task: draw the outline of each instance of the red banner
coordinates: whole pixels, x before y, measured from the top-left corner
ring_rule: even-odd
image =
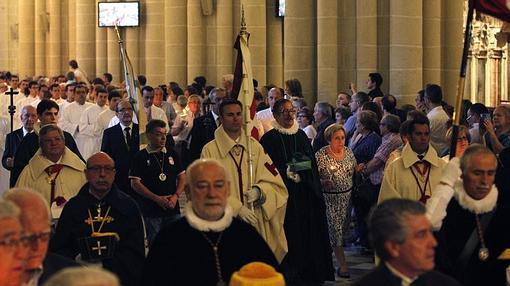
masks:
[[[510,0],[471,0],[470,3],[477,11],[487,14],[500,19],[507,22],[510,22]]]

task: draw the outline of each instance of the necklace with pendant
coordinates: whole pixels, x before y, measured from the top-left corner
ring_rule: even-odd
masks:
[[[223,279],[222,277],[221,270],[221,266],[219,258],[218,249],[222,236],[223,232],[220,232],[218,237],[215,243],[214,243],[207,237],[205,233],[201,232],[200,231],[201,234],[212,248],[215,258],[215,263],[217,275],[217,281],[216,286],[225,286],[227,285]]]
[[[166,174],[165,175],[163,171],[164,167],[164,155],[163,153],[163,158],[160,163],[159,157],[155,154],[157,153],[153,153],[153,154],[160,169],[159,180],[163,182],[164,181],[165,181],[167,177]]]
[[[235,145],[232,149],[232,151],[237,158],[241,153],[243,149],[243,147],[242,146],[237,144],[238,145]]]
[[[489,249],[486,247],[483,235],[483,231],[481,225],[478,215],[479,214],[475,214],[476,221],[476,225],[481,247],[478,252],[478,256],[481,261],[486,261],[489,257]]]

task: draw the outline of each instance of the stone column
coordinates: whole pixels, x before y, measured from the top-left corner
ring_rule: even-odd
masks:
[[[442,44],[441,65],[442,69],[441,80],[443,91],[444,100],[450,104],[455,104],[455,100],[456,96],[463,43],[463,24],[465,20],[463,17],[464,5],[464,1],[442,1],[442,13],[443,17],[442,26],[443,40]]]
[[[109,72],[107,66],[107,28],[99,28],[96,22],[95,29],[95,71],[96,75],[102,77],[102,73]],[[95,7],[95,15],[98,15],[98,7],[97,3],[100,0],[96,0]],[[116,82],[118,82],[119,78],[112,79]]]
[[[441,9],[441,3],[444,1],[438,0],[428,0],[423,2],[423,47],[423,84],[432,83],[441,84]]]
[[[401,0],[391,0],[390,5],[390,29],[389,48],[390,60],[389,64],[390,68],[389,73],[390,92],[399,98],[399,103],[410,103],[414,100],[416,93],[422,86],[422,8],[422,0],[411,1]]]
[[[267,28],[266,23],[266,5],[264,1],[256,0],[245,0],[241,2],[244,6],[245,18],[248,32],[250,33],[249,45],[251,54],[253,76],[260,84],[264,84],[266,81],[267,59],[266,55],[267,43],[266,32]],[[235,50],[231,48],[235,40],[236,39],[231,37],[232,32],[226,33],[224,50],[226,50],[225,54],[230,56],[232,60],[232,54],[236,54]],[[233,32],[237,36],[240,30],[240,22],[238,26],[237,22],[240,21],[240,16],[234,18]],[[233,71],[235,67],[235,63],[231,63],[227,70]],[[233,10],[237,12],[241,10]],[[229,52],[229,47],[232,52]]]
[[[35,17],[34,19],[35,11],[35,3],[32,1],[19,1],[19,36],[18,65],[19,75],[21,79],[27,76],[33,76],[35,72],[35,54],[34,37],[35,29],[34,31]]]
[[[107,71],[112,74],[113,78],[117,80],[114,80],[119,83],[123,81],[123,72],[121,67],[119,49],[118,38],[114,29],[108,29],[107,32]]]
[[[165,25],[164,29],[165,33],[165,77],[166,83],[173,81],[177,82],[182,85],[186,83],[187,57],[187,13],[186,0],[165,1]]]
[[[266,0],[266,29],[267,41],[266,39],[267,46],[266,50],[267,60],[267,76],[265,82],[259,81],[260,86],[271,83],[280,86],[282,86],[284,82],[283,77],[283,25],[284,18],[275,17],[276,5],[276,1],[270,0]]]
[[[95,2],[88,0],[76,0],[76,59],[80,68],[86,72],[89,80],[93,80],[95,77],[95,27],[96,27]]]
[[[61,16],[61,1],[57,0],[48,0],[49,24],[49,33],[47,41],[47,61],[48,67],[47,69],[48,75],[57,75],[61,73],[62,57],[61,47],[62,43],[61,34],[62,27]]]
[[[338,81],[337,92],[349,90],[349,82],[356,82],[356,5],[356,0],[346,0],[339,2],[342,5],[338,5],[338,11],[337,28],[338,34],[337,38],[338,76]]]
[[[76,18],[76,1],[78,0],[69,0],[68,3],[68,48],[69,46],[68,54],[68,58],[64,59],[65,65],[65,69],[66,71],[70,69],[68,65],[68,61],[71,59],[75,59],[76,57],[76,35],[77,31],[76,26],[77,25]]]
[[[35,32],[34,36],[35,42],[35,75],[47,75],[46,70],[46,34],[48,31],[48,26],[49,22],[48,16],[46,13],[46,0],[35,0],[35,11],[34,16]]]
[[[299,79],[301,83],[305,99],[309,102],[315,102],[317,98],[316,91],[317,91],[316,80],[317,53],[316,48],[316,10],[315,1],[311,0],[301,0],[303,1],[286,2],[286,16],[284,22],[284,80],[295,78]]]
[[[8,15],[4,14],[4,16],[7,16],[3,19],[7,19],[6,23],[0,27],[0,33],[5,37],[3,41],[0,41],[0,69],[3,70],[8,70],[9,49],[8,45],[9,41],[8,39],[10,23],[8,20],[8,16]],[[8,1],[4,1],[0,2],[0,11],[9,11],[8,9],[8,5],[9,5]]]
[[[132,65],[135,79],[137,75],[141,74],[140,69],[140,59],[139,42],[140,44],[139,37],[139,32],[140,28],[136,27],[127,27],[124,34],[125,36],[125,46]]]
[[[8,41],[6,41],[8,46],[8,55],[7,60],[8,64],[7,69],[17,73],[19,73],[18,59],[19,45],[19,22],[18,18],[19,12],[19,1],[13,0],[8,0],[8,13],[7,17],[9,25],[7,26],[8,30],[6,30],[8,37]]]
[[[317,4],[317,91],[318,89],[317,98],[318,101],[327,101],[333,104],[338,90],[338,6],[338,2],[334,1],[318,1]]]
[[[204,16],[206,33],[205,49],[207,61],[206,70],[206,75],[208,82],[213,83],[218,86],[221,86],[223,75],[233,73],[235,62],[235,58],[236,52],[233,47],[235,39],[239,30],[235,28],[235,22],[239,21],[237,15],[240,15],[239,10],[241,6],[232,4],[238,1],[226,0],[217,0],[213,15],[209,16]],[[248,25],[248,30],[251,34],[251,29]],[[245,14],[247,9],[245,5]],[[189,78],[190,82],[193,79]]]
[[[162,63],[162,59],[164,59],[165,54],[164,47],[165,49],[164,36],[164,0],[146,0],[145,5],[145,37],[143,40],[145,48],[145,66],[147,81],[148,79],[147,85],[156,85],[165,82],[165,70],[164,63]]]
[[[357,84],[358,90],[366,90],[365,83],[369,73],[374,72],[378,70],[377,54],[378,32],[377,10],[380,3],[376,0],[358,0],[356,3],[356,78],[354,82]]]
[[[188,29],[187,34],[187,68],[187,82],[180,83],[184,86],[192,82],[194,77],[204,73],[206,64],[206,47],[204,43],[206,42],[206,35],[204,26],[200,0],[188,0],[187,11],[187,25]]]

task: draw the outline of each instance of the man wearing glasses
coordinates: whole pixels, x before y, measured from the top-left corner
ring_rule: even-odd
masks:
[[[135,155],[140,149],[139,125],[133,122],[133,108],[129,101],[123,100],[116,105],[116,118],[120,121],[115,125],[106,129],[103,134],[101,146],[101,151],[105,152],[114,160],[116,169],[115,178],[115,182],[119,189],[131,195],[133,194],[128,176],[130,166]]]
[[[16,286],[21,285],[21,280],[23,272],[23,261],[26,255],[26,249],[23,245],[21,238],[22,228],[19,221],[19,209],[13,203],[0,199],[0,281],[0,285],[11,286]]]
[[[116,274],[121,279],[121,284],[126,286],[135,285],[141,285],[140,281],[145,255],[145,243],[142,217],[134,200],[119,189],[114,183],[116,169],[113,159],[105,153],[100,152],[93,155],[88,159],[85,171],[87,182],[81,189],[78,194],[66,203],[54,235],[50,242],[50,251],[60,254],[72,259],[78,259],[84,262],[102,265],[106,269]]]
[[[50,212],[45,200],[40,194],[30,189],[12,189],[6,194],[5,199],[16,205],[21,211],[19,218],[25,235],[21,238],[22,245],[27,251],[25,258],[24,256],[25,266],[23,280],[23,285],[39,285],[43,283],[53,274],[64,268],[79,266],[77,263],[59,255],[48,253],[48,245],[51,233],[50,226]]]

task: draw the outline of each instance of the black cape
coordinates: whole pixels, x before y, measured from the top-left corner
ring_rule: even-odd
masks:
[[[478,257],[478,252],[480,248],[480,243],[478,243],[466,264],[465,268],[459,271],[458,266],[458,258],[471,234],[476,228],[476,222],[474,213],[463,208],[454,197],[447,206],[447,215],[443,221],[442,227],[436,235],[438,241],[438,245],[436,249],[436,269],[455,278],[464,285],[506,285],[505,269],[509,262],[496,259],[505,248],[510,247],[509,224],[508,218],[510,217],[509,207],[502,205],[496,207],[493,216],[484,233],[484,240],[490,254],[488,261],[482,262]],[[482,214],[480,220],[484,216],[488,214]]]
[[[260,142],[278,169],[289,193],[284,224],[284,228],[288,245],[288,252],[282,263],[282,268],[288,282],[295,282],[300,283],[304,282],[315,283],[334,279],[334,274],[324,201],[320,183],[320,178],[313,150],[305,133],[301,129],[294,135],[281,134],[277,129],[272,129],[261,138]],[[301,179],[301,183],[296,183],[288,178],[286,174],[287,166],[286,164],[297,151],[305,155],[311,160],[311,170],[298,172]]]
[[[152,245],[144,267],[143,284],[147,286],[160,285],[191,285],[195,286],[216,285],[217,279],[216,265],[213,250],[203,235],[206,235],[214,244],[219,236],[219,232],[201,232],[191,227],[185,218],[181,218],[166,228],[162,229]],[[243,266],[251,262],[257,261],[266,263],[274,267],[278,272],[278,264],[270,248],[253,227],[239,220],[234,218],[230,226],[224,230],[218,248],[218,252],[223,280],[228,284],[232,274]]]
[[[112,259],[103,260],[103,266],[117,275],[121,279],[121,284],[125,286],[134,285],[142,285],[140,282],[141,274],[145,256],[143,223],[138,207],[133,199],[118,189],[114,185],[107,195],[100,201],[89,193],[89,184],[87,183],[82,188],[79,193],[65,204],[54,235],[50,241],[50,251],[74,259],[79,253],[78,239],[84,237],[90,236],[92,227],[84,222],[88,217],[88,208],[94,217],[98,202],[104,203],[103,210],[103,216],[106,212],[106,207],[111,206],[109,216],[113,217],[113,221],[109,223],[105,222],[101,232],[117,232],[120,237],[115,253]]]

